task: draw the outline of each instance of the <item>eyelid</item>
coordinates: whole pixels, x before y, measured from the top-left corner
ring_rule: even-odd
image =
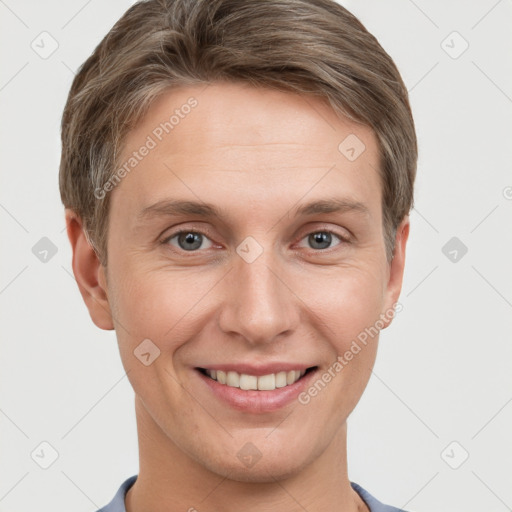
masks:
[[[299,240],[301,240],[306,236],[313,233],[323,232],[327,232],[333,234],[337,236],[342,240],[346,242],[352,242],[355,238],[351,231],[346,228],[341,228],[337,229],[332,227],[328,224],[317,224],[316,222],[314,226],[310,226],[301,231],[302,235],[301,235]]]
[[[193,229],[181,228],[169,234],[164,236],[161,240],[160,244],[171,245],[170,240],[181,234],[186,233],[193,233],[201,235],[209,241],[212,245],[212,247],[205,249],[193,251],[186,251],[175,246],[172,246],[176,251],[188,253],[197,253],[202,252],[216,246],[216,244],[210,235],[207,230],[199,229]]]
[[[184,232],[191,232],[201,234],[211,239],[212,235],[211,230],[206,227],[195,227],[179,224],[178,227],[172,226],[168,227],[162,232],[158,235],[157,240],[164,243],[175,236]]]

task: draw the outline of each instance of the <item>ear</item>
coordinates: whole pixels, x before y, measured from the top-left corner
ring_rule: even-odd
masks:
[[[381,315],[381,317],[384,322],[384,328],[388,327],[394,317],[393,309],[393,305],[398,302],[402,286],[405,264],[406,244],[408,239],[410,224],[408,215],[406,215],[396,230],[394,251],[392,260],[389,264],[389,277],[385,292],[385,297],[384,304],[385,308]]]
[[[81,294],[93,321],[99,328],[107,330],[113,330],[114,328],[110,306],[108,301],[107,292],[105,268],[101,263],[95,251],[89,242],[85,234],[81,220],[73,211],[66,209],[65,217],[66,221],[67,234],[71,244],[73,253],[72,262],[72,269]]]

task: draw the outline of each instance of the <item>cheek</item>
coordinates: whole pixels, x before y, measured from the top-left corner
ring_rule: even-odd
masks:
[[[117,324],[124,327],[116,329],[124,344],[134,345],[147,338],[155,342],[162,352],[172,353],[195,332],[199,332],[201,323],[205,321],[204,306],[208,300],[208,295],[213,289],[219,277],[206,273],[199,275],[187,272],[124,269],[120,268],[112,281],[116,283],[112,295]]]
[[[224,272],[201,271],[133,268],[129,265],[118,265],[111,279],[113,286],[109,293],[112,308],[124,343],[129,338],[129,345],[137,344],[147,338],[153,340],[162,351],[173,352],[179,345],[199,332],[222,305],[215,297],[223,289],[222,295],[229,294],[220,281]],[[376,323],[382,310],[383,298],[383,275],[375,265],[359,266],[354,264],[341,267],[323,268],[287,272],[282,278],[293,293],[288,297],[301,311],[301,317],[335,348],[338,354],[346,351],[353,339]]]
[[[344,352],[350,347],[352,341],[358,338],[361,333],[375,325],[380,316],[384,299],[383,288],[383,277],[380,272],[373,272],[367,269],[353,267],[345,269],[337,269],[331,273],[310,279],[301,287],[300,296],[307,298],[306,302],[310,310],[318,320],[316,324],[339,355]]]
[[[115,324],[121,360],[133,388],[148,408],[154,412],[154,419],[164,422],[164,412],[159,418],[160,405],[168,400],[167,393],[174,397],[181,398],[179,377],[173,369],[177,362],[175,354],[198,329],[198,314],[201,297],[205,295],[204,286],[189,275],[162,271],[147,272],[143,269],[122,268],[120,265],[112,277],[111,302],[116,315]],[[185,400],[177,405],[186,417],[188,408],[192,409],[191,404]],[[144,360],[144,354],[150,354]]]

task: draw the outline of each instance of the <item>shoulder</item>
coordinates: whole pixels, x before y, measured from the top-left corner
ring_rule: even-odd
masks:
[[[126,512],[125,505],[125,496],[128,490],[133,484],[136,481],[137,475],[134,475],[124,481],[119,488],[113,499],[106,505],[96,512]]]
[[[351,482],[352,488],[356,491],[366,504],[370,510],[370,512],[407,512],[402,509],[397,508],[392,506],[386,505],[380,502],[367,491],[359,485],[355,483]]]

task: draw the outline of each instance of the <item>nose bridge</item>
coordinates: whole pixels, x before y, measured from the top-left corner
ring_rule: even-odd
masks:
[[[293,294],[287,286],[282,282],[282,278],[279,274],[282,269],[277,256],[269,249],[257,248],[253,241],[249,240],[248,245],[240,244],[234,257],[233,270],[229,273],[230,279],[226,284],[227,288],[220,318],[220,327],[225,332],[237,333],[241,335],[249,342],[254,344],[272,342],[277,336],[295,328],[298,318],[297,306],[293,298]],[[253,259],[255,255],[255,250],[260,254]]]

